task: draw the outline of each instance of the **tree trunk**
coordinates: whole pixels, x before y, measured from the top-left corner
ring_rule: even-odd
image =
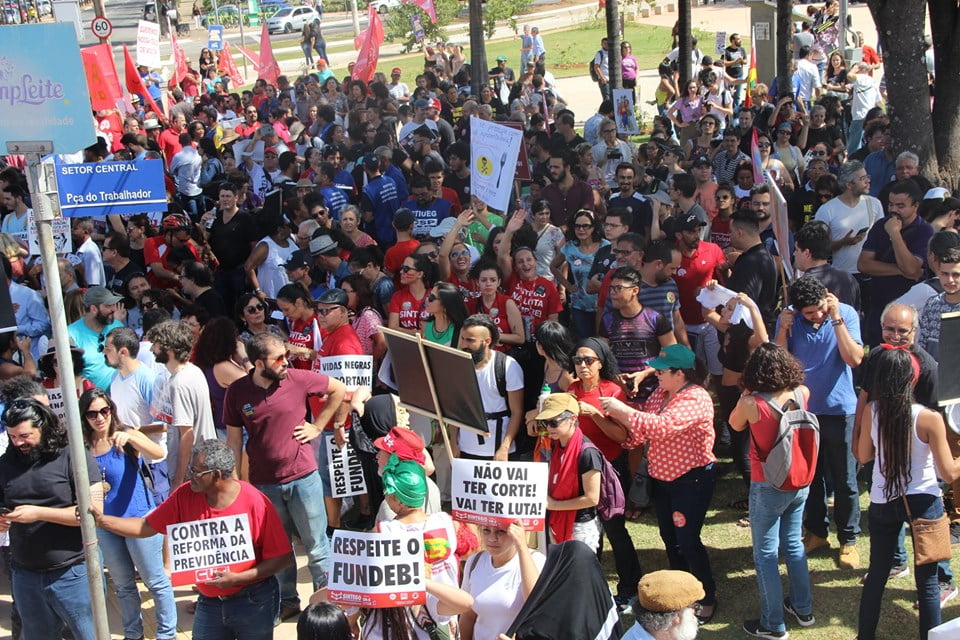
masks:
[[[925,23],[925,0],[868,0],[868,4],[879,34],[879,43],[884,55],[884,73],[886,81],[888,106],[895,155],[908,149],[920,157],[921,173],[930,180],[939,180],[939,174],[937,158],[935,152],[932,121],[924,60],[923,38]]]
[[[469,24],[471,79],[471,94],[479,97],[481,87],[488,83],[488,68],[485,51],[485,47],[482,0],[469,0],[468,6],[469,10]]]
[[[679,49],[678,53],[677,62],[680,80],[679,85],[681,88],[681,95],[686,96],[686,91],[685,86],[690,79],[696,79],[695,75],[691,76],[691,53],[692,49],[691,36],[691,0],[680,0],[677,4],[678,20],[678,45]]]
[[[935,56],[935,77],[945,79],[937,84],[932,116],[933,134],[941,181],[948,189],[955,190],[960,174],[960,85],[956,80],[960,75],[960,8],[956,0],[928,0]]]
[[[618,0],[606,0],[605,12],[608,47],[609,66],[608,71],[608,85],[610,90],[622,88],[621,44],[620,31],[620,18],[618,4]],[[612,100],[612,92],[610,95]]]
[[[793,56],[790,47],[792,39],[792,20],[793,0],[777,0],[776,40],[775,53],[778,96],[771,96],[771,100],[775,102],[777,98],[792,94],[792,73],[791,64]]]

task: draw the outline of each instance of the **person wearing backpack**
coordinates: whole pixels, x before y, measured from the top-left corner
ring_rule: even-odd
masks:
[[[751,480],[749,501],[753,554],[760,598],[760,618],[743,621],[743,631],[756,637],[780,639],[789,637],[784,621],[784,611],[791,613],[804,628],[815,623],[812,611],[812,594],[807,560],[802,541],[802,518],[810,483],[816,466],[817,446],[809,446],[800,452],[800,444],[813,441],[813,429],[801,437],[789,428],[793,426],[810,427],[817,424],[815,416],[805,411],[810,391],[802,384],[804,375],[801,365],[787,350],[772,343],[758,345],[747,361],[742,378],[744,391],[729,417],[729,425],[736,431],[750,431]],[[790,581],[790,596],[784,599],[777,557],[781,552],[785,560]],[[783,465],[783,449],[797,455],[790,465]],[[787,472],[787,479],[767,477],[768,468],[772,475]],[[792,421],[799,416],[800,424]],[[779,463],[780,469],[770,467]]]
[[[851,447],[857,399],[853,383],[853,368],[860,365],[864,354],[861,337],[859,315],[853,307],[842,303],[818,280],[811,276],[805,276],[790,284],[789,299],[793,304],[781,312],[777,325],[775,343],[789,350],[804,365],[804,382],[810,389],[809,410],[818,417],[822,442],[821,454],[806,506],[804,546],[807,554],[824,547],[829,548],[829,524],[825,478],[828,474],[832,479],[835,499],[834,516],[840,548],[838,562],[842,569],[859,569],[860,559],[856,544],[860,531],[860,512],[856,474],[856,466]]]
[[[597,83],[603,100],[610,100],[608,73],[609,73],[609,44],[608,40],[605,36],[601,41],[601,47],[594,56],[589,66],[591,79]]]
[[[704,625],[713,619],[717,607],[716,588],[707,551],[701,539],[701,530],[715,489],[714,406],[710,395],[702,385],[706,377],[705,366],[696,360],[694,352],[685,345],[674,344],[663,348],[659,356],[648,363],[649,368],[640,373],[646,376],[656,374],[658,385],[639,411],[612,397],[601,398],[601,407],[605,414],[629,430],[628,438],[621,446],[630,450],[648,441],[649,476],[653,479],[653,500],[661,538],[665,545],[670,568],[691,572],[703,585],[705,593],[697,616]]]

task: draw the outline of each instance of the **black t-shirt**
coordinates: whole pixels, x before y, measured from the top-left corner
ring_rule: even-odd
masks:
[[[795,190],[788,200],[788,215],[791,228],[793,231],[797,231],[805,224],[814,219],[816,213],[820,205],[820,201],[815,190],[809,190],[804,186]]]
[[[740,64],[730,66],[726,67],[726,71],[731,77],[736,78],[742,77],[745,63],[747,63],[746,54],[745,50],[741,47],[730,45],[724,49],[723,57],[725,61],[739,60]]]
[[[227,223],[223,223],[223,214],[218,209],[213,225],[210,230],[209,244],[220,263],[221,269],[231,269],[243,265],[251,253],[252,244],[260,238],[253,218],[245,212],[240,211]]]
[[[54,508],[70,507],[77,504],[68,452],[65,447],[54,460],[31,462],[22,458],[17,450],[10,448],[0,458],[0,505],[12,509],[21,505],[30,505]],[[62,525],[41,521],[27,524],[13,523],[10,529],[10,545],[13,561],[19,566],[27,570],[41,571],[67,567],[83,560],[83,545],[79,527]],[[96,460],[88,452],[85,459],[89,484],[100,482],[101,476]]]
[[[211,288],[203,293],[194,300],[195,304],[205,309],[208,313],[210,319],[221,316],[231,317],[220,294],[215,290]]]
[[[917,357],[920,367],[920,373],[916,384],[913,390],[913,397],[916,402],[932,410],[939,412],[938,401],[938,364],[929,353],[917,345],[910,345],[909,350]],[[863,361],[859,370],[861,389],[869,394],[874,384],[875,374],[875,357],[884,350],[872,348]]]
[[[645,239],[649,240],[653,217],[653,208],[649,201],[641,195],[635,192],[633,196],[627,197],[618,194],[612,197],[608,200],[607,207],[608,211],[616,207],[622,207],[628,209],[632,215],[632,221],[629,230],[634,233],[640,233]]]
[[[470,205],[470,173],[464,178],[459,177],[453,172],[448,170],[445,174],[444,181],[444,186],[448,187],[457,193],[461,207],[466,207]]]
[[[613,244],[603,246],[597,250],[594,256],[594,260],[589,273],[589,280],[597,276],[604,277],[616,259],[613,253]]]
[[[583,474],[594,470],[602,472],[604,459],[599,449],[594,446],[590,447],[582,446],[578,460],[578,472],[579,470],[578,485],[580,490],[580,494],[583,495]],[[595,506],[577,510],[575,518],[575,522],[587,522],[597,517],[597,512]],[[584,436],[584,442],[589,440]]]
[[[804,151],[811,149],[815,145],[819,143],[825,144],[829,150],[833,150],[835,140],[843,138],[841,131],[836,125],[828,125],[817,129],[811,128],[808,130],[807,141],[807,145]]]
[[[142,274],[146,272],[143,266],[136,263],[131,260],[127,265],[118,271],[114,271],[110,266],[105,265],[106,283],[106,287],[112,291],[119,293],[123,293],[123,286],[127,279],[134,274],[140,273]]]
[[[775,327],[775,308],[777,297],[777,269],[773,258],[762,242],[746,250],[736,261],[727,284],[728,288],[736,292],[743,292],[756,302],[769,332]]]

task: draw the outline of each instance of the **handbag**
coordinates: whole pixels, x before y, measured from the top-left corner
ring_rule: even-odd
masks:
[[[902,498],[910,524],[913,539],[914,559],[916,566],[948,560],[951,558],[951,545],[949,529],[949,520],[946,514],[942,514],[939,518],[934,519],[920,518],[913,519],[905,494]]]

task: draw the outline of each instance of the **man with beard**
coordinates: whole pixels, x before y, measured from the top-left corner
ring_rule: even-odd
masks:
[[[66,429],[51,410],[33,398],[20,398],[9,404],[2,415],[10,445],[0,459],[0,497],[5,508],[13,509],[0,516],[0,532],[9,531],[12,562],[12,588],[17,607],[22,613],[22,638],[60,638],[65,626],[76,640],[92,640],[96,637],[90,604],[83,542],[76,513],[76,493],[68,450]],[[103,508],[101,477],[97,463],[88,452],[84,461],[93,506],[99,511]]]
[[[523,417],[524,376],[520,365],[511,357],[491,348],[499,342],[500,332],[492,318],[484,314],[474,314],[464,319],[459,338],[459,349],[470,354],[473,360],[487,422],[488,438],[451,426],[451,444],[454,456],[467,459],[506,461],[516,448],[514,441],[518,433]]]
[[[164,366],[170,374],[169,380],[155,392],[151,412],[156,419],[168,425],[168,471],[172,474],[170,487],[178,487],[186,478],[186,471],[193,448],[197,443],[217,437],[214,425],[208,383],[202,370],[189,361],[193,345],[193,331],[185,322],[169,320],[154,326],[147,334],[156,362]]]
[[[542,197],[550,203],[551,217],[551,223],[559,227],[565,228],[570,217],[582,208],[593,210],[593,190],[587,183],[575,177],[569,168],[568,155],[566,151],[551,152],[548,164],[548,170],[551,183],[542,189]]]
[[[72,344],[83,351],[84,368],[82,375],[100,389],[108,390],[114,372],[105,362],[102,354],[106,336],[110,331],[123,325],[115,319],[116,305],[122,300],[122,296],[115,295],[102,285],[88,288],[83,297],[85,312],[83,316],[68,326],[68,334]]]
[[[781,249],[774,233],[772,213],[772,194],[768,185],[764,183],[753,186],[750,192],[750,207],[756,214],[759,221],[760,237],[766,246],[771,255],[778,259],[781,255],[792,256],[794,241],[792,232],[788,230],[788,248]]]
[[[646,575],[639,583],[637,599],[633,606],[633,614],[636,621],[634,626],[623,636],[623,640],[695,640],[699,630],[699,623],[696,617],[695,604],[705,596],[702,585],[691,573],[675,570],[660,570]]]
[[[305,547],[314,590],[326,586],[329,549],[326,511],[324,506],[323,487],[311,441],[321,436],[325,426],[344,405],[345,387],[340,381],[316,372],[289,368],[284,342],[273,334],[260,333],[247,342],[247,355],[255,367],[249,374],[230,385],[224,398],[224,423],[227,427],[227,443],[239,460],[245,430],[249,438],[246,450],[249,457],[250,482],[266,495],[279,513],[289,539],[298,536]],[[279,619],[284,620],[297,616],[300,612],[295,561],[279,574],[281,606]],[[308,399],[325,395],[326,403],[311,423],[305,416]],[[334,422],[334,432],[343,438],[344,416],[338,414]]]
[[[727,252],[728,260],[735,261],[726,286],[736,292],[746,294],[757,303],[769,332],[773,329],[776,318],[774,308],[777,296],[777,267],[772,257],[760,237],[760,222],[756,213],[749,209],[741,209],[733,215],[730,229],[731,251]]]

